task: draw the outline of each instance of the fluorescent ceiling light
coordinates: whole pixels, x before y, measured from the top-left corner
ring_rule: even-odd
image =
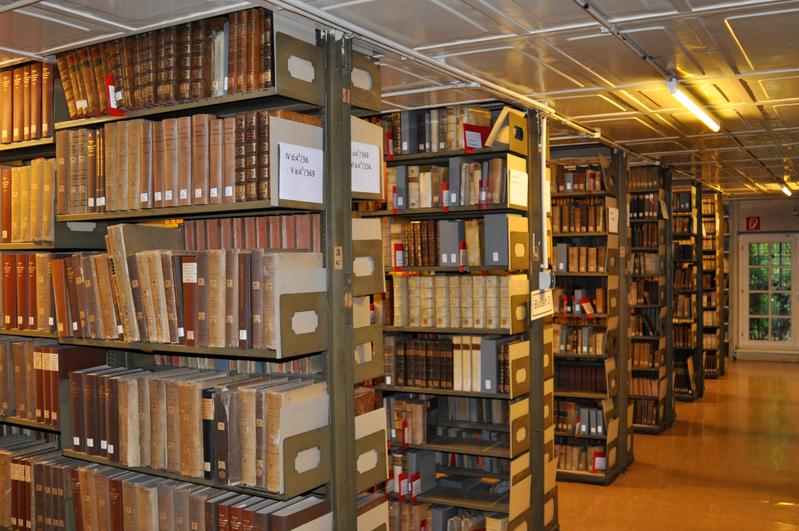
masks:
[[[783,184],[781,188],[782,191],[785,195],[790,197],[792,194],[792,193],[791,189],[786,186],[788,185]]]
[[[676,79],[671,79],[669,82],[669,89],[673,97],[677,100],[696,117],[706,125],[710,129],[714,132],[718,132],[720,128],[720,124],[715,120],[690,97],[677,83]]]

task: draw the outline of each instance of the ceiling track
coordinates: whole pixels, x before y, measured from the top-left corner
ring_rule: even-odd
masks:
[[[610,22],[608,18],[605,14],[595,7],[587,0],[573,0],[574,3],[580,7],[606,30],[636,54],[641,59],[647,63],[663,77],[665,81],[679,80],[678,76],[673,72],[659,64],[644,48],[639,45],[632,39],[619,30],[614,23]],[[779,185],[783,184],[782,180],[775,175],[771,170],[740,142],[737,138],[724,128],[722,126],[721,131],[728,139],[734,143],[756,163],[764,169]],[[703,181],[700,178],[694,177],[698,180],[720,191],[720,187],[715,186]]]
[[[433,71],[467,83],[476,83],[480,89],[501,100],[516,104],[529,110],[537,111],[591,138],[612,148],[654,165],[661,165],[660,161],[634,151],[610,138],[605,137],[599,132],[581,124],[559,113],[553,108],[523,94],[461,69],[437,60],[370,30],[336,16],[331,13],[300,0],[259,0],[260,5],[270,8],[278,8],[300,16],[332,30],[348,34],[374,47],[397,55],[404,59],[414,61]],[[691,179],[697,180],[721,193],[725,193],[721,188],[685,171],[674,168],[673,171]]]

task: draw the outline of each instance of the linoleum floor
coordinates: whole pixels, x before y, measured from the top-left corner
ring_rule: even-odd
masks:
[[[799,364],[788,364],[738,361],[728,363],[728,372],[721,380],[707,380],[705,396],[696,403],[677,403],[677,420],[669,430],[658,436],[636,434],[634,442],[635,463],[608,488],[571,483],[559,483],[559,519],[562,531],[606,530],[723,530],[734,531],[799,530]]]

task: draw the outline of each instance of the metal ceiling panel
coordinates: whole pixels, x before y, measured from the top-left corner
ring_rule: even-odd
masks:
[[[61,13],[56,14],[36,6],[30,6],[25,8],[3,13],[0,17],[0,46],[32,54],[48,55],[59,49],[79,46],[89,42],[109,37],[118,31],[96,22]],[[9,61],[22,56],[8,55],[0,55],[0,67]]]
[[[220,13],[245,8],[250,4],[246,1],[210,0],[136,0],[130,1],[108,0],[46,0],[37,5],[59,16],[70,15],[94,21],[107,27],[125,31],[140,31],[157,27],[176,24],[193,19],[210,17]]]
[[[571,116],[588,116],[604,114],[608,114],[631,111],[630,107],[618,101],[614,97],[601,94],[594,94],[582,96],[572,96],[551,98],[548,103],[563,112]]]
[[[656,128],[646,120],[636,117],[626,117],[617,119],[584,120],[585,123],[596,129],[601,130],[602,134],[620,141],[630,140],[644,137],[661,136],[665,136]]]
[[[730,38],[737,44],[739,61],[737,65],[740,71],[778,69],[795,61],[796,55],[795,45],[796,39],[795,31],[799,24],[799,9],[795,8],[782,9],[758,10],[747,13],[730,16],[724,19],[724,24],[728,31]]]
[[[385,110],[408,109],[437,106],[444,106],[486,101],[494,99],[487,93],[478,89],[444,89],[444,90],[421,92],[383,98],[383,105]]]

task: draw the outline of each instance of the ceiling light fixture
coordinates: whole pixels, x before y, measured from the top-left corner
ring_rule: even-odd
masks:
[[[783,184],[781,188],[782,192],[787,196],[789,197],[793,194],[792,193],[791,189],[786,186],[788,185]]]
[[[672,78],[668,83],[669,90],[674,98],[678,100],[682,105],[714,132],[720,131],[720,124],[715,120],[697,103],[689,96],[687,92],[678,85],[676,79]]]

